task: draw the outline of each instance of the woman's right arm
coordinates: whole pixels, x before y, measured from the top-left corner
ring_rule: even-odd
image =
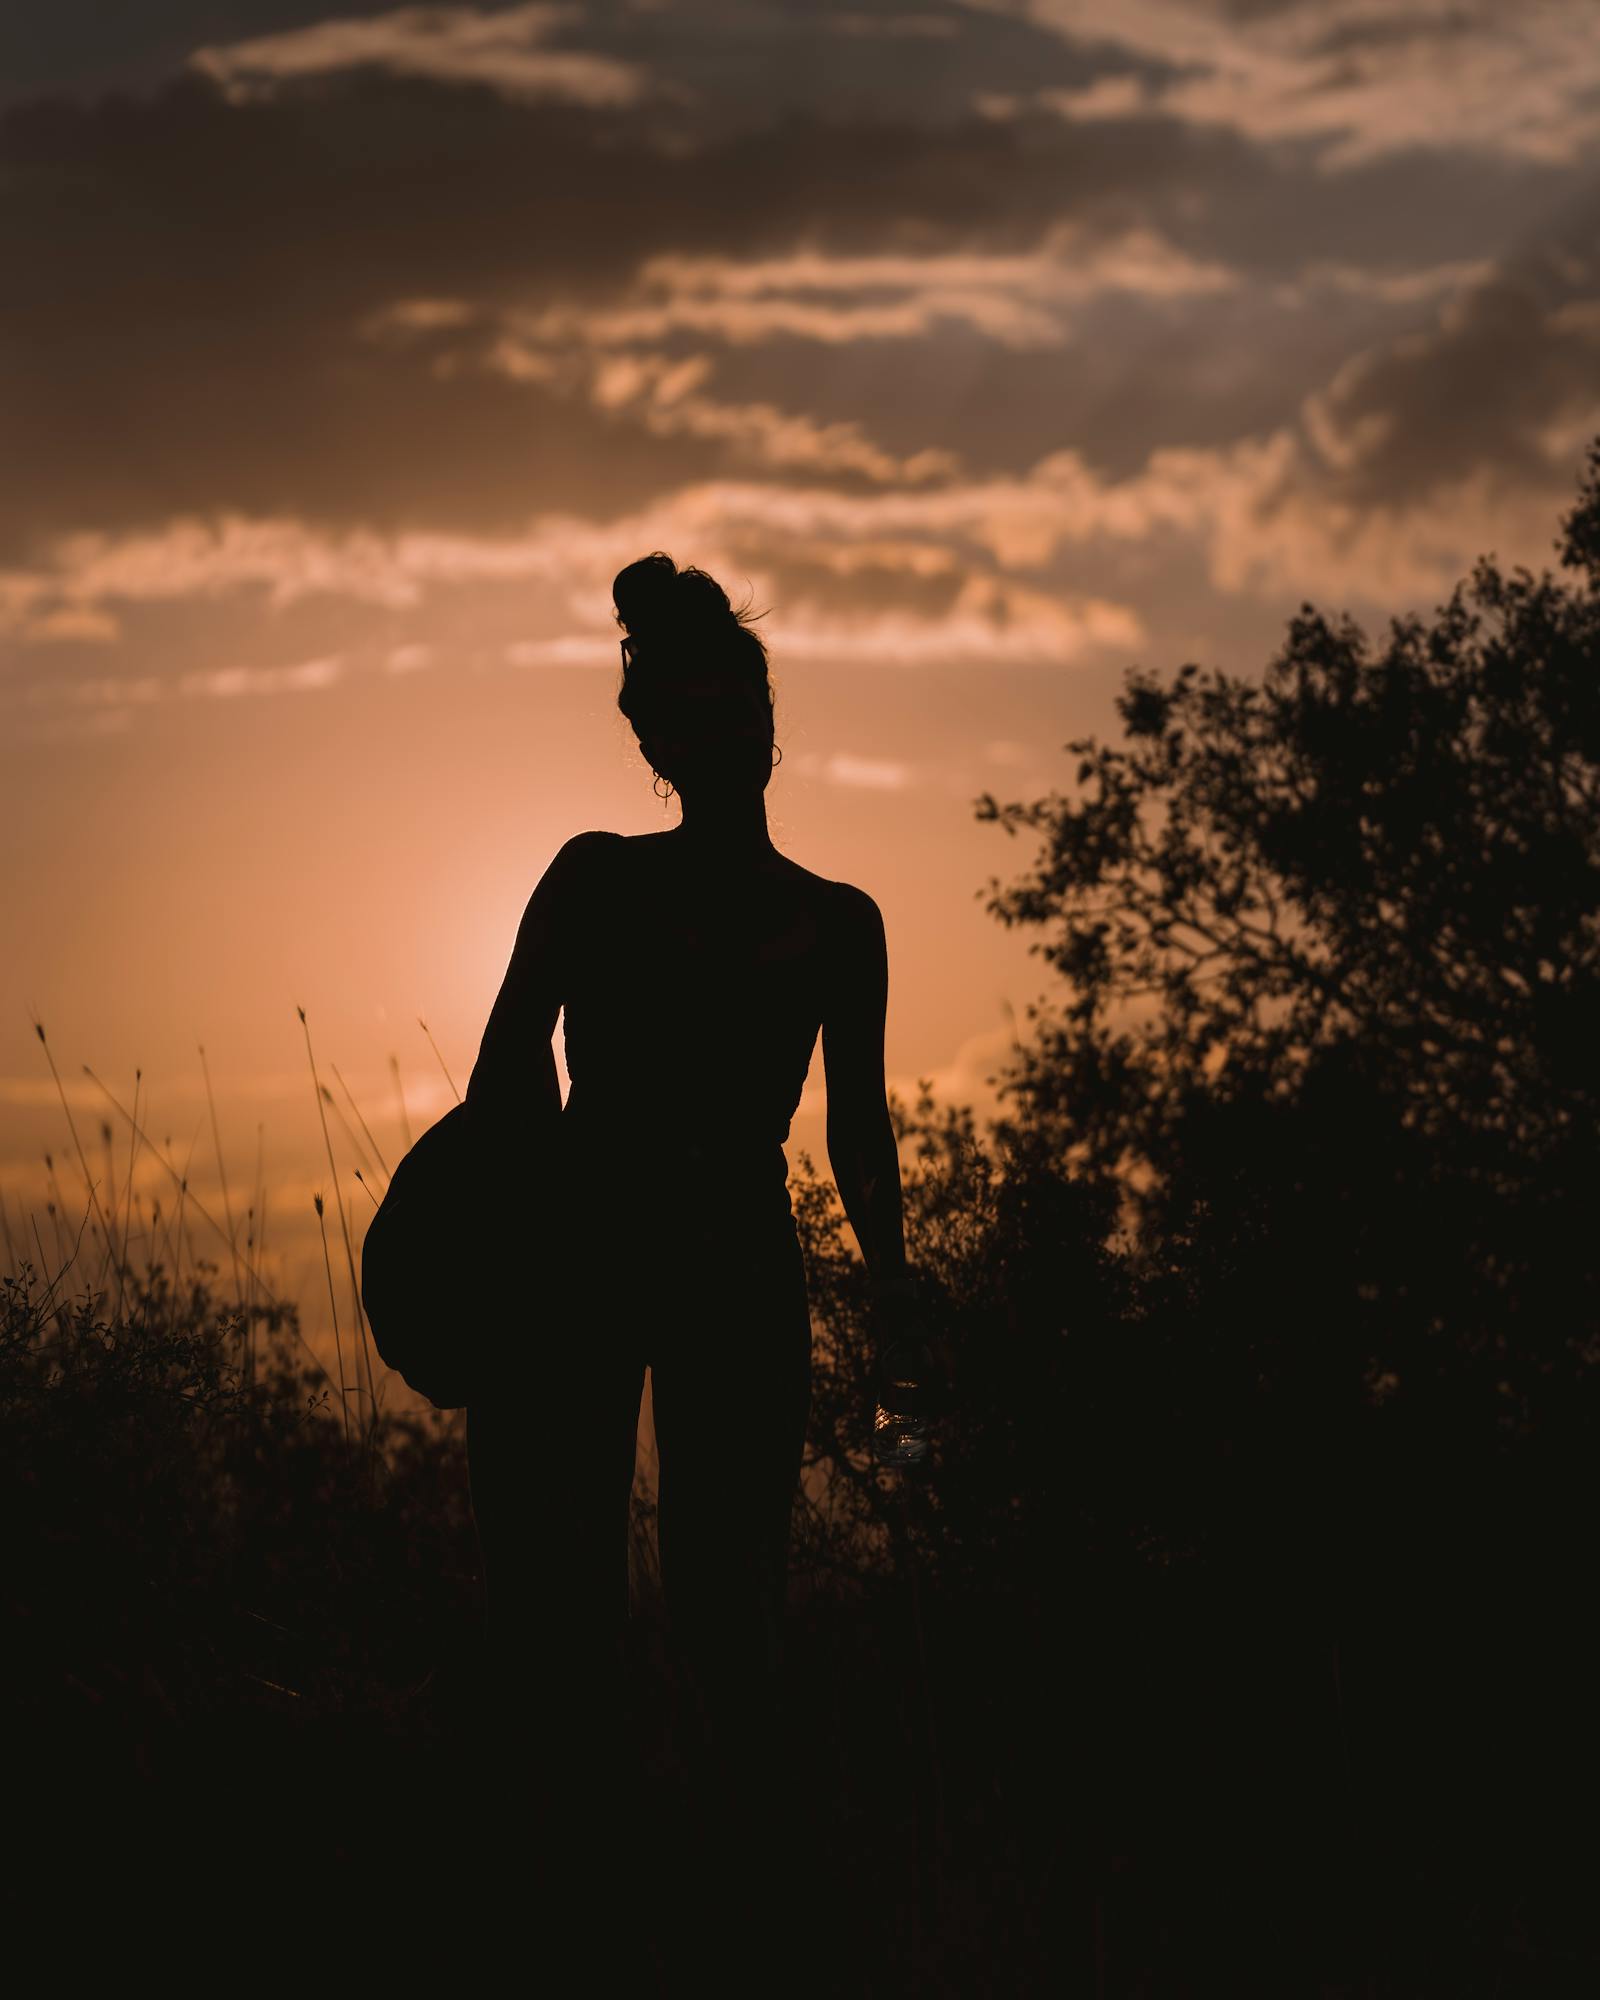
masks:
[[[493,1157],[510,1162],[526,1157],[533,1142],[552,1131],[561,1112],[560,1086],[552,1045],[554,1029],[567,989],[569,946],[586,850],[599,836],[586,832],[567,841],[552,860],[527,902],[504,978],[492,1008],[465,1094],[469,1118]]]

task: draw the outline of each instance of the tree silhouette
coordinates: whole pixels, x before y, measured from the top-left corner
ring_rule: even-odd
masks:
[[[1381,1408],[1390,1427],[1506,1443],[1592,1424],[1596,1256],[1600,814],[1600,441],[1558,550],[1577,584],[1482,560],[1431,619],[1396,617],[1383,646],[1304,605],[1260,682],[1185,665],[1169,678],[1134,671],[1118,701],[1124,745],[1077,741],[1077,795],[1003,806],[986,793],[978,816],[1043,837],[1034,869],[989,902],[1002,922],[1032,926],[1066,990],[1031,1010],[1039,1030],[1007,1075],[1015,1130],[1046,1136],[1071,1172],[1118,1182],[1140,1279],[1140,1318],[1167,1326],[1159,1355],[1166,1399],[1213,1447],[1271,1423],[1304,1473],[1320,1469],[1316,1450]]]

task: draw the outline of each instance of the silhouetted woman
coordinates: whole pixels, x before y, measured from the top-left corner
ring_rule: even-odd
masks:
[[[773,699],[763,642],[710,576],[656,553],[623,569],[613,584],[624,666],[619,699],[662,796],[681,798],[681,823],[658,834],[579,833],[561,848],[533,893],[467,1089],[467,1105],[510,1177],[540,1134],[555,1132],[560,1213],[553,1268],[528,1272],[535,1298],[560,1289],[529,1346],[509,1340],[495,1380],[467,1413],[472,1495],[484,1564],[490,1651],[509,1710],[526,1720],[535,1775],[563,1840],[599,1840],[598,1868],[624,1888],[634,1844],[621,1670],[628,1606],[627,1525],[644,1370],[650,1368],[659,1462],[659,1553],[669,1626],[687,1694],[702,1799],[724,1837],[703,1887],[703,1920],[726,1934],[746,1896],[773,1877],[788,1808],[777,1697],[789,1532],[810,1402],[811,1320],[783,1148],[821,1030],[830,1167],[890,1325],[907,1293],[898,1158],[884,1090],[886,943],[879,907],[863,890],[813,874],[773,847],[763,797],[775,763]],[[551,1040],[562,1007],[571,1094],[562,1110]]]

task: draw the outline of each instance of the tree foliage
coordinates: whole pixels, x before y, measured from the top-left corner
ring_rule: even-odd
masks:
[[[1122,1183],[1136,1239],[1153,1265],[1146,1303],[1188,1314],[1191,1337],[1238,1386],[1316,1381],[1318,1392],[1514,1432],[1586,1419],[1596,1350],[1594,1214],[1600,1049],[1594,1034],[1600,970],[1600,443],[1559,549],[1576,582],[1481,560],[1432,618],[1396,617],[1383,644],[1304,605],[1261,680],[1185,665],[1168,679],[1136,671],[1117,702],[1124,743],[1075,742],[1077,793],[1003,807],[986,794],[978,816],[1041,835],[1038,862],[989,904],[1002,922],[1032,926],[1066,989],[1035,1010],[1039,1033],[1009,1076],[1018,1122],[1054,1134],[1063,1160]]]
[[[905,1180],[908,1249],[928,1315],[960,1353],[960,1406],[935,1480],[895,1501],[929,1559],[973,1579],[1061,1579],[1073,1566],[1289,1563],[1298,1576],[1399,1559],[1408,1532],[1446,1539],[1460,1557],[1522,1531],[1497,1479],[1577,1476],[1594,1423],[1600,954],[1600,441],[1559,546],[1566,578],[1479,562],[1432,617],[1395,617],[1380,644],[1305,605],[1263,675],[1132,671],[1117,704],[1121,741],[1075,740],[1075,786],[1031,802],[978,801],[978,817],[1039,838],[1033,865],[989,896],[997,919],[1038,931],[1033,947],[1057,977],[1001,1078],[1002,1113],[980,1137],[965,1107],[894,1106],[911,1158]],[[869,1317],[858,1265],[803,1198],[800,1217],[821,1325],[812,1448],[839,1473],[835,1520],[865,1526],[893,1513],[883,1479],[865,1461],[861,1418]]]

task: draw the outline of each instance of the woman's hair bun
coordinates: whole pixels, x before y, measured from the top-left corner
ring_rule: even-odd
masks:
[[[748,618],[748,607],[735,611],[725,591],[709,573],[694,567],[679,569],[668,555],[658,550],[620,570],[612,584],[617,623],[628,633],[622,643],[623,673],[617,704],[641,738],[657,727],[675,699],[673,690],[683,673],[711,672],[746,686],[771,714],[773,702],[765,643]]]
[[[614,580],[612,593],[618,619],[632,638],[694,632],[735,617],[725,590],[705,571],[691,567],[679,570],[670,556],[658,551],[625,567]]]

